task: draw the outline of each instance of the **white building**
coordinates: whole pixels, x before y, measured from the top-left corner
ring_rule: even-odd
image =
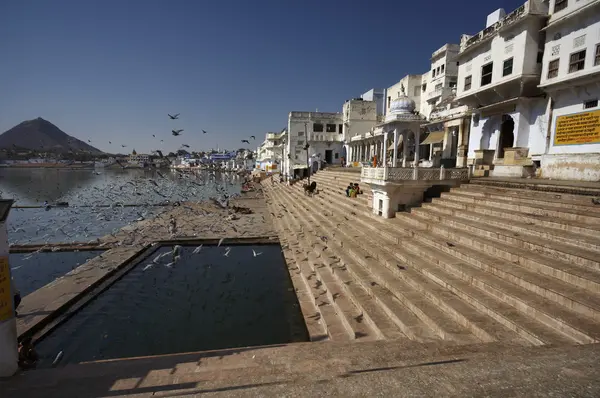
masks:
[[[128,159],[128,162],[133,164],[140,165],[146,164],[149,163],[150,159],[150,155],[146,154],[138,154],[134,149]]]
[[[420,113],[428,119],[434,107],[454,93],[457,85],[458,71],[457,57],[460,49],[459,44],[446,44],[432,54],[431,61],[431,72],[423,75],[422,90],[423,94],[421,100]]]
[[[285,154],[285,143],[286,131],[284,131],[277,133],[272,132],[266,133],[264,142],[257,148],[256,166],[262,170],[269,172],[275,171],[279,169]]]
[[[544,29],[546,38],[540,87],[548,93],[549,99],[548,107],[549,123],[541,133],[539,145],[544,147],[545,152],[541,159],[542,177],[561,179],[570,179],[596,181],[600,181],[600,110],[598,103],[600,96],[600,0],[550,0],[550,18],[547,25]]]
[[[310,112],[300,112],[294,111],[289,113],[288,118],[287,136],[285,142],[287,158],[284,165],[289,176],[299,175],[306,172],[294,171],[298,170],[306,170],[310,164],[314,172],[324,160],[328,165],[341,164],[343,131],[342,113]]]
[[[460,45],[457,96],[459,102],[472,108],[474,113],[471,124],[468,148],[468,163],[475,165],[475,175],[512,176],[524,176],[534,174],[533,161],[540,161],[545,149],[545,137],[546,101],[538,87],[541,70],[544,41],[541,32],[548,14],[547,2],[540,0],[530,0],[508,15],[501,8],[488,16],[486,28],[472,36],[462,35]]]
[[[349,146],[353,138],[372,131],[384,115],[378,114],[378,109],[385,111],[385,104],[382,97],[379,103],[376,101],[363,100],[362,98],[356,98],[345,102],[343,106],[343,132],[344,152],[348,165],[353,165],[358,166],[358,164],[353,164],[360,162],[357,158],[356,153],[352,153],[352,149],[357,146]],[[366,98],[370,98],[367,94]]]

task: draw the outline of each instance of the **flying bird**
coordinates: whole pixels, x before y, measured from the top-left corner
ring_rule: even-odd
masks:
[[[252,138],[254,140],[257,138],[253,135],[251,135],[250,138]]]
[[[190,146],[186,144],[182,144],[182,147],[190,148]]]
[[[204,130],[202,130],[203,134],[207,134],[208,133]]]
[[[172,135],[175,136],[179,136],[183,130],[184,129],[179,129],[177,130],[172,130]]]
[[[178,113],[174,115],[168,114],[169,118],[172,120],[178,119],[178,118],[180,114]]]
[[[120,145],[124,148],[128,146],[125,145]]]
[[[256,252],[253,248],[252,253],[253,251],[253,256],[256,257],[262,254],[262,252]]]
[[[248,143],[249,145],[249,141],[247,140],[241,140],[242,143]]]

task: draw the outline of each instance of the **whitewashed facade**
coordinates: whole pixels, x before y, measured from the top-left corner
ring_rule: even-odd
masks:
[[[279,133],[270,132],[265,134],[265,139],[261,145],[257,148],[256,155],[256,168],[270,172],[279,170],[285,157],[285,144],[286,132],[283,131]]]
[[[501,8],[487,17],[487,27],[473,36],[463,35],[460,43],[457,100],[473,109],[468,148],[468,162],[474,166],[476,176],[483,175],[521,177],[533,175],[535,171],[534,161],[539,161],[544,152],[544,146],[540,144],[539,138],[544,136],[543,126],[545,118],[546,102],[538,86],[541,70],[544,41],[541,32],[548,14],[548,4],[540,0],[529,0],[508,15]]]
[[[541,160],[541,175],[546,178],[600,181],[600,109],[599,105],[600,93],[600,0],[550,0],[551,15],[545,30],[546,39],[540,87],[548,93],[548,105],[549,125],[540,142],[547,148]]]
[[[459,44],[452,44],[448,43],[443,46],[432,54],[431,61],[431,69],[429,73],[424,74],[422,90],[423,93],[421,101],[420,113],[428,119],[431,112],[435,106],[451,95],[456,88],[458,76],[458,69],[457,58],[460,48]]]
[[[284,172],[289,176],[299,175],[310,166],[313,171],[324,162],[330,165],[339,165],[343,156],[343,122],[341,113],[313,112],[303,112],[291,111],[288,116],[287,137],[285,144],[285,151],[287,159]],[[308,151],[304,148],[309,144]]]

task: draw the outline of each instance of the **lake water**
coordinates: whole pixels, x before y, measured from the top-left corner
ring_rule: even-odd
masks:
[[[205,172],[194,174],[181,174],[167,170],[158,172],[154,170],[135,169],[101,170],[97,172],[88,170],[27,169],[14,169],[2,168],[0,172],[0,197],[14,199],[17,206],[42,205],[45,200],[51,203],[62,201],[70,202],[68,208],[34,209],[12,209],[8,219],[9,242],[21,244],[68,242],[86,242],[108,234],[135,220],[151,217],[164,210],[164,207],[148,206],[166,201],[202,201],[217,195],[222,191],[232,194],[239,193],[241,180],[237,175],[219,174],[212,176]],[[122,207],[118,204],[130,205],[135,203],[136,207]]]
[[[151,170],[136,169],[98,170],[17,169],[0,168],[0,196],[5,199],[14,199],[17,206],[40,205],[45,201],[50,202],[67,201],[71,206],[64,208],[39,208],[11,209],[7,223],[9,244],[45,244],[79,242],[89,242],[113,232],[134,221],[152,217],[169,207],[145,206],[165,201],[202,201],[225,192],[231,194],[240,192],[240,179],[237,175],[217,174],[211,177],[208,173],[188,174],[183,175],[167,170],[158,172]],[[23,296],[61,276],[91,257],[95,257],[99,252],[53,252],[33,254],[15,254],[10,256],[10,264],[16,285]],[[100,207],[116,203],[140,205],[131,207],[114,206],[110,207]]]
[[[231,245],[228,255],[226,247],[204,246],[199,253],[194,253],[194,247],[181,246],[179,261],[167,267],[173,260],[172,247],[161,247],[73,316],[36,344],[36,348],[41,358],[38,367],[48,367],[60,351],[64,353],[60,365],[88,361],[261,345],[308,341],[308,334],[280,247],[280,245]],[[167,254],[155,264],[151,261],[161,254]]]

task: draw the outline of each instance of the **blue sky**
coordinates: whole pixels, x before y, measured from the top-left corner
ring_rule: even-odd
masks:
[[[108,152],[118,152],[122,143],[141,152],[154,149],[175,150],[184,142],[197,150],[219,147],[237,148],[243,146],[239,140],[255,135],[254,149],[267,131],[278,131],[286,126],[288,111],[295,110],[341,111],[343,100],[356,96],[373,87],[389,87],[408,73],[423,73],[428,70],[431,53],[449,41],[458,43],[461,33],[473,34],[484,28],[486,16],[498,7],[510,12],[525,0],[410,1],[389,0],[372,3],[331,0],[209,0],[20,0],[0,2],[0,133],[25,120],[42,116],[70,134]],[[183,136],[174,138],[170,133],[171,128],[184,128]],[[166,113],[181,113],[181,120],[170,122]]]

